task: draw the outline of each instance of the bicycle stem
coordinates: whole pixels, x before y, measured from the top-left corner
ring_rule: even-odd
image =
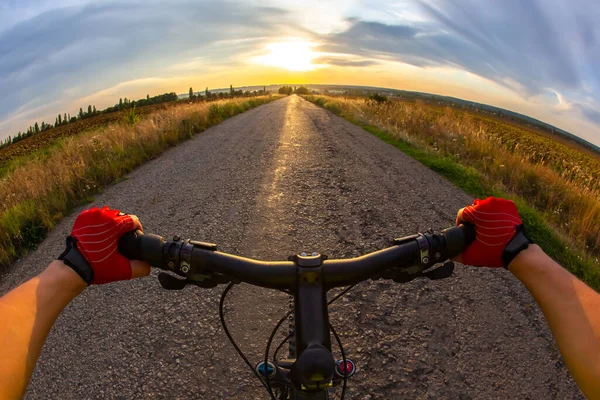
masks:
[[[331,350],[331,343],[327,305],[326,290],[323,277],[322,262],[324,257],[314,254],[305,258],[298,256],[294,258],[297,274],[295,293],[295,310],[296,352],[300,355],[293,364],[290,373],[290,379],[296,387],[306,391],[319,391],[331,386],[335,371],[335,362]]]

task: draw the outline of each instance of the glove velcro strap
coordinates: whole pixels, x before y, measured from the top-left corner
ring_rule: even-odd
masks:
[[[529,238],[523,224],[517,226],[517,232],[505,248],[501,256],[504,268],[508,269],[508,266],[513,259],[523,250],[527,249],[529,245],[534,242]]]
[[[57,258],[71,268],[89,285],[93,279],[94,275],[94,271],[85,258],[77,248],[77,239],[69,235],[66,240],[66,250]]]

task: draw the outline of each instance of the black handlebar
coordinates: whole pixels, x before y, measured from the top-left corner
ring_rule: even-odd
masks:
[[[146,261],[154,267],[173,272],[184,277],[191,283],[206,287],[215,286],[215,279],[219,284],[231,281],[241,281],[268,288],[293,290],[296,279],[296,265],[299,260],[267,262],[237,256],[217,251],[216,245],[189,240],[181,240],[179,236],[167,241],[160,236],[136,231],[124,235],[119,242],[119,251],[128,258]],[[403,274],[413,278],[421,274],[433,265],[457,255],[475,239],[475,228],[470,225],[461,225],[444,230],[438,234],[432,232],[396,239],[394,246],[355,258],[330,260],[320,256],[299,256],[303,259],[313,259],[322,269],[324,285],[327,289],[354,284],[373,277],[393,278]]]
[[[167,242],[162,237],[152,234],[145,234],[138,230],[126,234],[119,240],[118,247],[119,252],[130,260],[142,260],[147,262],[154,267],[164,269],[163,245]]]

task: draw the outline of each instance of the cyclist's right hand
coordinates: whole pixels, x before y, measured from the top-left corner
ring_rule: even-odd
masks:
[[[496,268],[503,267],[502,254],[507,245],[515,235],[519,226],[523,224],[514,202],[499,198],[489,197],[484,200],[476,199],[472,205],[459,210],[456,221],[457,225],[461,223],[469,223],[475,226],[476,232],[476,240],[462,252],[455,260],[473,266],[482,266]]]

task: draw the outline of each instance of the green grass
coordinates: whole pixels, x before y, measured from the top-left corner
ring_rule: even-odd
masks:
[[[339,107],[320,98],[305,97],[310,101],[331,111],[379,138],[385,142],[394,146],[403,152],[439,174],[467,193],[476,197],[483,198],[490,196],[509,198],[515,202],[530,237],[550,256],[596,290],[600,290],[600,269],[595,261],[591,257],[576,249],[570,248],[568,241],[563,238],[544,221],[544,215],[531,206],[521,197],[509,194],[499,189],[497,184],[491,181],[483,174],[471,167],[462,164],[455,159],[426,149],[420,148],[377,127],[357,121],[353,116],[346,113]]]

